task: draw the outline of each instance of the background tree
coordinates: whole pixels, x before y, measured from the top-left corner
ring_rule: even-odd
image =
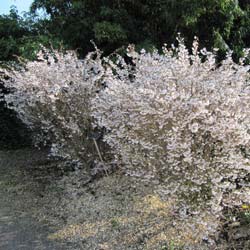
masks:
[[[164,42],[169,44],[173,42],[178,32],[182,33],[188,44],[191,44],[195,35],[200,38],[201,46],[220,48],[222,52],[229,48],[234,50],[239,56],[243,47],[249,46],[249,4],[247,1],[227,0],[185,0],[181,1],[167,0],[105,0],[101,1],[93,0],[69,0],[65,1],[45,0],[34,0],[31,10],[34,12],[41,8],[51,17],[47,27],[50,32],[59,37],[72,48],[78,48],[81,54],[85,54],[92,48],[89,42],[92,38],[106,53],[109,53],[125,44],[134,43],[139,47],[146,47],[155,46],[160,48]]]
[[[31,60],[35,59],[35,56],[39,49],[41,44],[45,46],[49,46],[53,44],[55,47],[59,45],[59,40],[49,33],[46,27],[48,20],[44,19],[39,19],[37,15],[33,13],[26,13],[23,18],[19,15],[17,10],[15,6],[12,6],[8,15],[0,15],[0,61],[12,61],[17,59],[16,56],[19,56]]]

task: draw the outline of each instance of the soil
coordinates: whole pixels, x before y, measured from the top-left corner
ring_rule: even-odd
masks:
[[[38,216],[42,206],[41,199],[45,194],[46,187],[54,180],[59,179],[59,173],[54,171],[49,171],[46,158],[47,153],[27,149],[29,150],[4,151],[0,151],[0,250],[25,250],[70,249],[75,249],[64,242],[59,242],[48,239],[48,235],[55,230],[52,226],[52,224],[47,223]]]
[[[163,250],[192,249],[196,250],[221,249],[232,249],[227,244],[226,239],[222,241],[221,246],[215,246],[213,241],[207,240],[204,236],[206,229],[204,225],[214,219],[204,210],[201,223],[194,215],[182,220],[178,219],[176,208],[176,201],[161,194],[161,184],[151,182],[141,181],[137,178],[124,175],[119,169],[113,173],[107,175],[90,177],[83,169],[74,171],[64,166],[62,162],[47,160],[47,151],[38,151],[29,149],[10,151],[0,151],[0,249],[7,250],[55,250],[60,249],[77,250]]]

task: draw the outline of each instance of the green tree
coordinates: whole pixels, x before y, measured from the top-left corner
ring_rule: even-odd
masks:
[[[128,43],[134,43],[138,45],[161,47],[163,43],[172,43],[175,39],[177,32],[181,32],[190,45],[194,36],[199,36],[202,45],[210,48],[214,46],[219,47],[223,52],[228,48],[234,49],[237,54],[240,54],[242,48],[249,45],[249,1],[225,0],[184,0],[180,1],[170,0],[104,0],[100,1],[94,0],[69,0],[65,1],[47,0],[34,0],[32,7],[33,12],[42,7],[50,17],[50,22],[47,27],[50,31],[61,39],[72,48],[79,48],[80,53],[84,54],[92,48],[89,40],[94,39],[98,46],[108,53],[119,47]]]
[[[36,54],[39,49],[41,44],[45,46],[49,46],[52,44],[56,46],[59,44],[59,40],[50,34],[46,28],[48,20],[41,20],[34,14],[28,13],[23,17],[20,16],[15,6],[12,6],[8,15],[0,15],[0,61],[11,61],[16,60],[16,56],[23,57],[30,60],[35,59]]]

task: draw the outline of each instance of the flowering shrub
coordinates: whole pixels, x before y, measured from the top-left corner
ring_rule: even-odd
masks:
[[[75,53],[70,51],[66,53],[45,50],[39,54],[37,61],[27,63],[25,68],[6,72],[11,77],[4,82],[11,92],[4,97],[9,107],[15,110],[21,119],[36,135],[36,143],[42,142],[51,146],[51,154],[80,163],[93,161],[99,159],[95,171],[108,170],[103,161],[109,157],[106,150],[108,145],[116,161],[124,166],[127,174],[160,181],[159,192],[176,198],[178,202],[179,215],[185,218],[189,210],[206,207],[204,218],[210,213],[208,207],[214,212],[221,212],[223,202],[228,205],[250,204],[249,188],[245,183],[250,173],[249,155],[250,133],[250,102],[249,67],[244,65],[244,58],[238,64],[234,63],[230,54],[220,64],[216,63],[215,52],[209,52],[204,49],[199,50],[197,39],[193,43],[192,54],[187,50],[182,39],[178,37],[179,45],[170,49],[163,47],[163,54],[146,52],[136,53],[133,46],[128,47],[128,56],[133,59],[131,65],[127,65],[121,57],[117,56],[116,61],[106,58],[101,59],[100,51],[89,54],[84,61],[78,60]],[[105,131],[103,142],[99,141],[100,136],[95,131]],[[227,192],[226,198],[222,199]]]
[[[5,100],[10,108],[15,110],[21,119],[34,133],[35,143],[38,145],[42,143],[51,147],[51,155],[61,157],[65,159],[85,162],[93,156],[95,151],[93,141],[90,137],[91,127],[91,122],[89,102],[90,98],[95,92],[94,84],[91,83],[91,79],[96,82],[98,78],[97,70],[98,72],[98,58],[95,62],[91,59],[94,54],[90,54],[86,61],[82,61],[78,59],[76,53],[72,51],[65,53],[54,51],[49,51],[45,49],[39,52],[37,60],[32,62],[25,63],[25,68],[21,68],[6,72],[10,76],[9,80],[5,81],[5,86],[13,91],[5,96]]]
[[[250,171],[249,160],[242,151],[249,149],[250,137],[250,92],[248,67],[243,65],[244,58],[240,64],[233,63],[230,53],[220,66],[216,62],[215,53],[198,49],[198,40],[194,41],[191,55],[186,48],[182,39],[178,38],[179,46],[171,49],[163,48],[163,54],[142,52],[138,54],[134,53],[134,61],[136,65],[133,80],[129,76],[126,64],[119,68],[121,61],[107,70],[105,78],[106,87],[92,101],[92,113],[98,127],[105,127],[107,132],[103,140],[111,147],[116,158],[125,164],[128,174],[150,179],[155,178],[166,184],[163,192],[174,194],[191,204],[198,204],[211,203],[214,211],[220,210],[222,192],[236,187],[234,180]]]

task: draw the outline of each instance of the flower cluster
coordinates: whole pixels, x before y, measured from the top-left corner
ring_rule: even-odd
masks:
[[[219,211],[223,191],[236,188],[235,179],[250,172],[249,160],[244,152],[250,147],[250,102],[249,67],[244,65],[244,59],[238,64],[234,63],[230,53],[219,65],[216,61],[216,52],[209,52],[205,49],[199,50],[197,38],[193,43],[192,54],[186,48],[182,39],[178,38],[179,46],[168,49],[164,46],[162,55],[158,52],[148,53],[142,51],[134,56],[135,67],[133,81],[129,76],[127,67],[120,67],[120,71],[108,69],[105,79],[106,87],[92,101],[92,113],[98,127],[105,127],[107,132],[104,138],[105,142],[111,147],[116,158],[125,165],[128,174],[149,179],[158,179],[161,183],[165,183],[164,192],[178,197],[192,204],[206,204],[211,202],[214,211]]]
[[[9,94],[4,96],[6,102],[9,108],[14,109],[20,118],[34,133],[34,141],[36,145],[49,145],[51,149],[50,151],[52,156],[62,157],[64,159],[72,160],[80,162],[84,159],[86,160],[93,155],[93,140],[88,136],[91,129],[90,102],[90,98],[95,92],[95,87],[90,82],[89,78],[96,82],[98,78],[96,73],[98,64],[91,59],[92,55],[90,54],[88,60],[84,61],[78,59],[76,53],[72,51],[65,53],[43,49],[39,53],[36,61],[26,63],[24,68],[4,72],[10,77],[5,82],[5,87],[11,90]],[[90,75],[95,74],[95,78]]]
[[[241,202],[250,203],[249,197],[239,192],[239,180],[242,180],[241,188],[248,189],[243,182],[250,173],[249,151],[250,141],[250,100],[249,67],[244,64],[244,58],[237,64],[233,62],[230,52],[225,60],[219,63],[216,62],[216,52],[210,52],[205,49],[198,50],[198,40],[194,41],[191,54],[185,46],[183,40],[178,37],[179,46],[170,48],[163,47],[163,53],[154,52],[148,53],[144,50],[137,54],[131,45],[127,54],[131,59],[131,65],[126,64],[122,57],[102,58],[100,51],[92,52],[83,60],[79,60],[74,52],[70,51],[66,53],[45,50],[39,54],[37,61],[27,63],[24,69],[5,72],[10,76],[5,82],[6,87],[11,90],[9,94],[4,96],[8,106],[16,111],[22,120],[36,135],[36,141],[50,144],[52,155],[80,162],[99,159],[102,164],[97,164],[98,168],[106,168],[104,151],[107,147],[113,158],[123,166],[127,174],[150,180],[157,180],[161,185],[159,192],[176,197],[184,207],[183,211],[204,205],[216,213],[222,209],[223,194],[230,193],[234,196],[243,197]],[[190,204],[186,208],[183,204]]]

